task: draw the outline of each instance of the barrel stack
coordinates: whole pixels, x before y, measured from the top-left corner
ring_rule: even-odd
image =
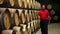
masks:
[[[38,27],[38,18],[37,13],[38,11],[41,7],[40,3],[34,0],[0,0],[0,30],[1,34],[34,34],[34,32]]]

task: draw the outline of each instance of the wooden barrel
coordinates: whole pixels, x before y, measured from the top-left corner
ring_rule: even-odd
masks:
[[[51,15],[55,15],[56,11],[52,9],[50,12]]]
[[[52,9],[52,5],[50,4],[48,4],[47,7],[47,9]]]
[[[40,6],[38,2],[36,1],[35,5],[36,3],[36,7],[34,8],[39,9],[39,5]]]
[[[2,34],[12,34],[13,32],[13,30],[4,30],[3,29]]]
[[[14,0],[15,2],[14,8],[20,8],[22,7],[19,7],[19,3],[18,0]]]
[[[34,8],[33,1],[33,0],[32,1],[32,10]]]
[[[22,22],[22,12],[23,10],[22,9],[18,9],[19,13],[19,17],[20,25]]]
[[[28,30],[26,28],[27,25],[23,25],[22,34],[28,34]]]
[[[19,26],[20,22],[19,24],[19,11],[15,9],[9,8],[8,8],[11,14],[12,22],[11,28],[13,28],[15,26]]]
[[[23,9],[22,14],[22,23],[25,23],[26,19],[25,15],[25,11]]]
[[[13,32],[14,30],[13,34],[22,34],[21,27],[19,27],[15,26],[14,28],[13,26]]]
[[[22,0],[18,0],[19,7],[22,8],[23,6],[23,4]]]
[[[56,21],[58,21],[59,18],[56,14],[53,19]]]
[[[27,0],[27,4],[29,9],[31,8],[31,1],[33,0]]]
[[[26,24],[26,19],[25,14],[25,10],[21,10],[20,13],[21,11],[20,17],[21,23],[19,24]]]
[[[8,8],[11,14],[12,24],[10,28],[12,29],[15,25],[14,19],[14,15],[13,17],[15,10],[16,12],[16,9]]]
[[[0,8],[0,29],[1,31],[7,29],[9,29],[11,26],[12,21],[11,20],[11,15],[8,9],[4,8]]]
[[[31,18],[31,10],[29,10],[30,20]]]
[[[19,24],[19,12],[20,11],[16,10],[13,16],[14,16],[14,21],[16,26],[20,25]]]
[[[35,10],[36,8],[36,0],[35,2]]]
[[[37,4],[37,9],[41,9],[41,5],[38,1]]]
[[[31,28],[30,24],[32,23],[28,23],[28,28],[27,26],[28,32],[29,34],[33,33],[31,32]]]
[[[9,0],[11,6],[14,6],[15,4],[15,0]]]
[[[24,0],[24,8],[27,8],[27,0]]]
[[[0,0],[0,4],[3,4],[4,0]]]

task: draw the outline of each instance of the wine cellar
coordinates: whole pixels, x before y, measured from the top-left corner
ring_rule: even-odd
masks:
[[[43,3],[41,1],[39,2],[35,0],[0,0],[0,34],[35,34],[36,30],[37,32],[40,27],[40,25],[38,17],[38,13],[41,8],[41,7]],[[48,2],[47,4],[45,3],[47,7],[45,8],[49,10],[51,17],[50,16],[50,21],[51,23],[60,22],[59,19],[60,21],[59,15],[57,15],[52,3],[50,3]]]

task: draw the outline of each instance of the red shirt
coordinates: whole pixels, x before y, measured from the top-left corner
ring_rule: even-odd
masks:
[[[49,10],[44,9],[46,10],[41,10],[38,12],[38,16],[40,16],[40,19],[43,20],[48,20],[48,16],[50,16],[49,12],[47,11]]]

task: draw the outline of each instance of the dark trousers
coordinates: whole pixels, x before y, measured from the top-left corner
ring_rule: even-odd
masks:
[[[48,20],[41,20],[40,25],[42,34],[48,34]]]
[[[0,34],[2,34],[2,31],[0,31]]]

